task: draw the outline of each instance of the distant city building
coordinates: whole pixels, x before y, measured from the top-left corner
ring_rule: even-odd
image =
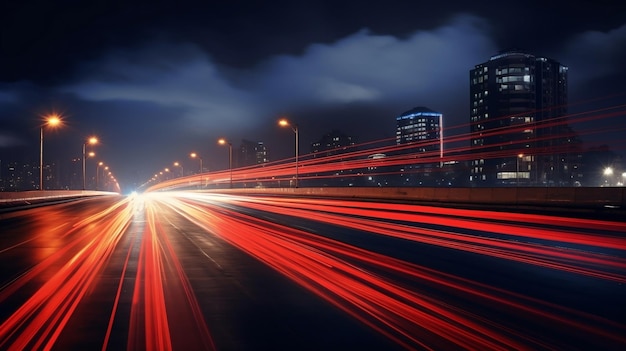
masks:
[[[239,152],[238,163],[239,167],[251,166],[256,165],[264,164],[269,162],[269,151],[265,144],[261,141],[255,142],[243,139],[241,143]]]
[[[411,186],[420,185],[437,185],[438,174],[440,162],[425,162],[419,159],[417,154],[423,153],[425,157],[437,158],[443,156],[443,136],[442,132],[443,122],[443,114],[422,106],[419,106],[405,112],[396,117],[396,143],[399,147],[399,154],[411,154],[417,159],[415,163],[406,164],[401,170],[401,181],[399,185]]]
[[[20,162],[14,161],[8,162],[4,160],[0,162],[0,191],[22,191],[39,190],[39,162]],[[42,172],[43,176],[43,190],[82,189],[82,164],[81,159],[77,158],[63,164],[57,161],[48,163],[44,163]],[[88,189],[96,186],[90,183]]]
[[[477,65],[470,72],[470,112],[471,136],[470,145],[471,151],[476,157],[470,162],[470,185],[476,186],[519,185],[571,185],[579,180],[578,159],[581,144],[578,138],[566,124],[567,104],[568,68],[554,60],[514,50],[503,52],[490,58],[489,61]]]
[[[69,161],[69,165],[65,164],[64,169],[66,170],[63,172],[64,176],[63,183],[65,188],[69,190],[77,190],[82,189],[83,184],[82,181],[82,158],[74,157]]]
[[[321,137],[318,141],[311,143],[311,154],[313,158],[334,156],[355,151],[354,145],[356,144],[355,138],[344,133],[338,130],[332,130]],[[315,177],[311,177],[305,183],[310,186],[354,186],[358,184],[357,180],[354,175],[355,170],[330,170],[332,171],[316,173]],[[331,162],[338,161],[335,157]]]
[[[420,143],[419,151],[431,151],[442,150],[441,144],[443,140],[441,134],[443,115],[428,108],[420,106],[405,112],[396,117],[396,144]],[[440,141],[434,143],[432,141]]]
[[[332,131],[324,135],[318,141],[311,143],[311,153],[316,157],[328,156],[344,152],[354,151],[353,147],[356,143],[355,138],[344,133],[338,130],[332,130]]]
[[[59,166],[55,163],[50,164],[44,164],[43,171],[43,185],[44,189],[41,190],[47,190],[60,189],[61,186],[59,176]]]
[[[20,191],[37,190],[39,186],[38,176],[39,178],[39,165],[35,163],[24,163],[11,161],[13,162],[6,162],[2,163],[2,182],[0,185],[2,191]]]
[[[373,186],[382,187],[390,185],[389,179],[391,179],[390,174],[394,174],[394,167],[385,166],[384,163],[388,155],[381,153],[368,155],[368,159],[372,161],[368,167],[365,173],[367,177],[364,183],[365,186]]]

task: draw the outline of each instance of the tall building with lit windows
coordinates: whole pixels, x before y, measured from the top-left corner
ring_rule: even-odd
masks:
[[[356,150],[352,147],[355,145],[355,138],[344,133],[338,130],[332,130],[332,131],[324,135],[318,141],[311,143],[311,152],[315,158],[353,151]]]
[[[471,130],[470,149],[474,156],[470,166],[470,185],[477,186],[519,185],[528,186],[556,186],[573,185],[578,174],[576,158],[572,151],[577,145],[577,138],[567,125],[566,117],[568,96],[567,95],[568,68],[554,60],[514,50],[502,52],[490,58],[489,61],[477,65],[470,72],[470,118]]]
[[[439,161],[433,162],[422,162],[426,157],[437,159],[442,156],[443,150],[443,136],[442,132],[443,122],[443,115],[426,107],[419,106],[405,112],[396,117],[396,143],[398,146],[401,154],[411,154],[418,162],[405,165],[400,171],[402,179],[400,185],[406,186],[425,185],[437,185],[438,181]]]
[[[440,144],[442,140],[441,136],[442,120],[443,115],[428,108],[421,106],[407,111],[396,117],[396,144],[420,143],[419,147],[421,151],[426,151],[441,150]]]
[[[239,155],[237,161],[238,166],[240,167],[257,165],[261,165],[269,162],[269,151],[266,145],[261,141],[256,141],[256,142],[243,139],[240,146],[239,151]]]

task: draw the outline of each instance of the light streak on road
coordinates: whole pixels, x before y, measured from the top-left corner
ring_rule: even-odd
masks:
[[[509,320],[542,321],[560,333],[572,331],[618,344],[626,342],[626,326],[604,318],[555,304],[404,262],[306,232],[224,209],[224,202],[259,210],[330,223],[379,234],[399,236],[406,239],[475,253],[612,281],[623,284],[626,280],[626,261],[623,256],[626,249],[626,239],[616,233],[624,233],[625,224],[605,221],[589,221],[585,224],[603,230],[616,230],[612,235],[587,235],[577,231],[574,224],[571,231],[547,230],[512,224],[492,222],[477,210],[474,215],[481,220],[455,219],[451,209],[447,218],[408,213],[413,208],[404,205],[382,211],[367,208],[386,205],[339,201],[256,198],[194,194],[190,204],[168,199],[168,204],[209,232],[219,235],[397,342],[409,348],[414,347],[497,349],[536,347],[558,347],[558,340],[545,341],[532,338],[514,323],[486,321],[470,308],[465,310],[438,299],[436,294],[426,294],[409,290],[398,283],[380,278],[375,272],[382,269],[434,284],[446,294],[460,295],[504,311],[510,311]],[[503,236],[512,233],[509,238],[487,238],[444,231],[420,230],[419,226],[432,223],[457,229],[470,228]],[[577,248],[567,249],[570,244],[588,245],[593,249],[611,248],[620,256],[602,253],[598,254]],[[542,243],[519,243],[519,237],[555,241],[552,245]],[[538,223],[548,221],[551,217],[530,215],[528,221]],[[508,216],[523,222],[524,216],[511,214],[493,215],[499,219]],[[389,220],[411,222],[403,225],[391,224]],[[567,224],[565,218],[555,218],[556,223]],[[468,211],[457,214],[467,217]]]
[[[215,347],[192,288],[177,257],[176,253],[168,237],[164,234],[163,225],[158,215],[159,211],[157,201],[148,201],[146,205],[147,224],[143,236],[139,257],[138,272],[135,278],[133,301],[128,349],[166,350],[181,349],[192,349],[213,350]],[[167,304],[177,307],[175,313],[168,312]],[[137,338],[144,330],[145,338]]]
[[[58,233],[62,238],[66,238],[65,244],[56,251],[35,264],[31,269],[20,276],[8,286],[0,291],[0,303],[21,288],[35,280],[46,280],[29,298],[0,325],[0,348],[11,350],[38,349],[50,349],[57,339],[81,300],[88,291],[98,271],[100,271],[128,226],[132,213],[125,199],[108,208],[92,215],[74,225],[64,234]],[[55,223],[55,217],[43,216],[54,227],[63,223]],[[45,235],[45,228],[39,235]],[[92,232],[92,235],[83,235],[87,232]],[[99,226],[97,230],[93,230],[95,225]],[[46,209],[39,211],[45,213]]]
[[[524,216],[494,212],[447,209],[445,215],[439,211],[439,216],[425,215],[423,211],[428,211],[429,207],[421,206],[378,204],[350,201],[280,199],[260,198],[246,198],[242,201],[232,197],[226,197],[225,201],[244,205],[251,208],[305,218],[313,218],[318,221],[429,244],[478,253],[521,262],[586,274],[626,284],[626,259],[583,251],[555,249],[539,243],[528,243],[520,242],[521,238],[557,241],[557,244],[579,244],[619,250],[626,248],[626,240],[622,237],[578,233],[575,229],[579,227],[626,232],[626,223],[573,219],[570,224],[567,219],[555,217],[531,215]],[[574,230],[566,231],[533,227],[518,223],[530,223],[546,225],[559,223],[563,226],[568,226]],[[463,234],[464,228],[472,228],[496,234],[501,237],[487,237],[476,235]],[[414,224],[422,225],[427,224],[455,228],[456,232],[423,228]],[[515,224],[490,223],[485,220],[502,220],[507,217],[511,219],[517,216]],[[622,274],[585,267],[584,264],[616,270]],[[379,221],[382,219],[407,222],[413,225],[401,225]],[[373,219],[364,219],[360,217],[368,217]],[[460,219],[454,217],[466,217]]]
[[[56,250],[43,257],[29,269],[0,289],[0,304],[36,283],[43,282],[0,325],[0,348],[10,350],[39,349],[51,349],[59,339],[78,306],[94,287],[114,252],[118,248],[135,216],[146,216],[148,220],[140,239],[140,250],[137,271],[132,288],[134,292],[128,334],[128,349],[170,350],[199,348],[210,351],[215,348],[197,301],[174,251],[163,231],[156,214],[155,202],[144,203],[141,199],[128,198],[116,202],[96,213],[84,214],[84,218],[73,224],[61,215],[51,216],[50,209],[46,207],[31,211],[36,217],[47,219],[38,224],[41,228],[34,237],[1,250],[6,253],[39,240],[54,240],[63,241]],[[117,315],[123,283],[126,277],[133,247],[132,243],[127,249],[127,253],[106,331],[102,333],[102,350],[107,349],[115,320],[122,317]],[[176,312],[167,312],[166,304]]]
[[[226,242],[262,262],[367,327],[407,349],[477,349],[481,350],[593,348],[614,349],[626,343],[626,320],[620,312],[624,304],[614,308],[587,306],[585,296],[612,296],[608,288],[623,292],[626,281],[626,223],[615,221],[358,201],[222,195],[198,192],[172,192],[117,198],[97,206],[86,200],[78,213],[70,211],[71,204],[44,207],[0,216],[0,220],[31,220],[32,233],[24,236],[1,234],[0,260],[5,263],[22,252],[33,253],[26,261],[16,262],[15,271],[0,283],[0,350],[50,349],[71,344],[72,327],[84,317],[87,305],[105,312],[90,343],[104,350],[117,348],[161,350],[218,349],[205,307],[215,297],[197,292],[183,263],[183,241],[202,252],[202,264],[227,269],[225,262],[217,262],[202,250],[202,238]],[[511,277],[490,276],[475,269],[489,269],[488,263],[516,268]],[[562,290],[546,295],[510,282],[517,279],[534,284],[538,290],[563,283]],[[111,296],[95,307],[89,298],[101,290]],[[463,263],[488,262],[465,267],[446,260],[465,254]],[[179,220],[194,229],[193,238],[176,228]],[[377,247],[377,242],[394,243],[398,248]],[[602,286],[598,291],[567,290]],[[410,254],[401,252],[404,245]]]

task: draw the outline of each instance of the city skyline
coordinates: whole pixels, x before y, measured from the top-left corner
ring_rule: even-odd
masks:
[[[188,155],[192,150],[202,152],[211,169],[228,168],[227,151],[216,143],[219,138],[263,140],[275,159],[293,157],[293,135],[275,124],[284,115],[300,125],[302,151],[329,130],[338,129],[363,141],[393,137],[395,116],[415,106],[425,105],[444,114],[444,126],[461,126],[468,123],[468,70],[507,47],[519,47],[536,55],[550,57],[570,67],[570,113],[617,105],[624,97],[624,89],[617,84],[626,73],[620,63],[625,58],[626,20],[617,3],[589,3],[582,8],[555,3],[540,7],[514,2],[507,10],[535,18],[529,35],[515,28],[525,16],[510,16],[507,23],[493,5],[472,9],[467,5],[454,5],[448,11],[433,5],[414,8],[394,4],[359,6],[354,3],[311,5],[298,11],[293,4],[276,13],[278,8],[222,5],[212,9],[200,5],[192,11],[160,5],[148,9],[133,4],[125,8],[53,6],[42,3],[16,5],[4,12],[2,32],[14,34],[2,43],[5,63],[0,83],[0,153],[3,159],[37,157],[40,116],[55,112],[64,116],[67,126],[45,136],[47,161],[80,156],[82,140],[90,135],[99,136],[98,157],[112,166],[126,190],[148,178],[151,173],[176,161],[191,165]],[[224,20],[209,25],[202,16],[223,16]],[[48,10],[53,22],[44,24],[36,21]],[[550,31],[556,17],[561,32]],[[280,31],[286,20],[295,30]],[[613,146],[613,150],[623,154],[624,145]],[[103,25],[112,20],[120,27],[113,28]],[[612,136],[591,142],[611,142]],[[411,13],[425,13],[433,16],[416,16]],[[256,13],[269,15],[258,19]],[[38,49],[45,57],[37,58]]]

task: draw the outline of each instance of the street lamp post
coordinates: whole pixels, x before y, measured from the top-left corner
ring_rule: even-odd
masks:
[[[110,174],[109,170],[109,166],[104,166],[103,171],[103,178],[106,179],[105,176],[106,176],[105,172],[108,172]],[[103,185],[103,189],[108,189],[108,181],[104,181],[106,182]]]
[[[83,185],[82,190],[86,190],[86,146],[87,144],[94,145],[98,143],[98,139],[95,137],[90,137],[90,138],[86,140],[83,144],[82,153],[82,159],[83,163],[82,165],[83,181]]]
[[[516,186],[519,186],[519,164],[520,160],[524,157],[524,154],[520,153],[519,155],[518,153],[517,161],[516,178]]]
[[[223,139],[219,139],[218,142],[220,145],[224,145],[227,144],[229,148],[229,168],[230,178],[229,187],[232,188],[232,179],[233,181],[232,174],[232,143],[227,141],[228,140],[221,138]]]
[[[43,187],[43,145],[44,127],[47,126],[53,127],[57,126],[61,124],[61,119],[56,115],[52,115],[46,119],[44,124],[40,127],[40,151],[39,174],[39,190],[44,190]]]
[[[198,158],[200,163],[200,174],[199,172],[200,177],[199,188],[202,188],[202,172],[203,168],[202,163],[202,158],[196,153],[194,152],[190,154],[191,159],[192,158]]]
[[[298,126],[297,124],[291,125],[289,121],[285,119],[281,119],[279,122],[279,126],[285,127],[290,126],[295,134],[295,186],[297,189],[298,185],[298,159],[299,153],[298,149],[299,141],[299,133]]]
[[[181,177],[184,177],[184,170],[182,164],[179,163],[179,162],[175,162],[172,164],[176,167],[180,167],[181,169]]]
[[[107,170],[110,168],[109,167],[105,167],[106,172],[107,171],[105,175],[104,173],[103,176],[108,176],[107,182],[106,183],[108,188],[110,189],[110,186],[112,180],[114,180],[114,178],[111,171]],[[110,191],[112,190],[108,190]]]
[[[105,164],[101,161],[99,162],[98,163],[96,169],[96,181],[95,188],[96,192],[98,190],[99,180],[99,171],[100,167],[104,165]]]

